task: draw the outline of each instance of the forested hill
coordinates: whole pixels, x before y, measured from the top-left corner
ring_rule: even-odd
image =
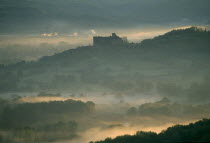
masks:
[[[209,32],[192,27],[184,30],[174,30],[163,35],[150,39],[145,40],[140,43],[131,43],[121,47],[96,47],[88,46],[80,47],[62,52],[51,56],[46,56],[34,62],[22,62],[11,65],[1,65],[0,70],[0,92],[21,91],[38,91],[42,90],[66,91],[66,90],[74,92],[119,92],[134,94],[143,92],[146,93],[150,92],[154,84],[159,83],[163,81],[170,82],[176,79],[177,83],[184,83],[190,80],[201,80],[208,75],[210,69],[208,61],[210,60],[210,32]],[[184,81],[177,81],[178,79],[182,80],[184,77]],[[194,71],[193,73],[189,71]]]
[[[192,28],[182,29],[173,30],[169,32],[168,32],[163,35],[158,36],[152,39],[147,39],[143,41],[140,43],[141,45],[146,47],[150,46],[161,47],[174,47],[178,48],[180,45],[183,49],[183,47],[190,46],[189,49],[193,49],[191,48],[196,47],[200,44],[199,48],[205,47],[209,47],[210,42],[209,41],[208,39],[210,38],[210,31],[207,31],[200,28],[194,27],[190,27]],[[174,43],[173,44],[173,45],[170,44]]]
[[[103,141],[89,142],[92,143],[206,143],[210,142],[210,120],[208,119],[204,119],[202,120],[197,122],[193,124],[194,123],[192,123],[188,125],[178,125],[171,127],[170,127],[164,131],[160,132],[162,133],[157,134],[153,132],[147,132],[139,131],[134,135],[129,135],[119,136],[113,139],[109,138],[108,138]]]

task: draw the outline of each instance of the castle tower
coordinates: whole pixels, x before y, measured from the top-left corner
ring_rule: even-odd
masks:
[[[112,33],[112,37],[119,37],[115,34],[117,33]]]
[[[112,33],[112,35],[108,37],[103,37],[97,36],[93,37],[93,46],[98,47],[103,47],[118,46],[124,46],[127,42],[127,37],[125,40],[125,37],[122,38],[116,35],[116,33]]]

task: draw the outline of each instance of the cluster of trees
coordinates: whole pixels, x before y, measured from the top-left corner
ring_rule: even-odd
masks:
[[[139,131],[134,135],[129,135],[119,136],[113,139],[109,138],[106,139],[102,141],[98,141],[94,142],[92,141],[89,143],[155,143],[184,143],[197,142],[201,142],[206,143],[210,141],[210,133],[209,135],[210,127],[210,119],[204,119],[195,123],[192,123],[188,125],[178,125],[171,127],[170,127],[164,131],[158,134],[153,132],[147,132]]]
[[[3,143],[31,143],[48,142],[61,140],[70,139],[77,137],[77,124],[75,121],[71,121],[65,122],[60,121],[54,123],[43,125],[30,126],[20,127],[14,127],[13,129],[7,130],[2,130],[7,133],[5,134],[0,135],[0,142]]]
[[[30,125],[36,122],[40,122],[40,121],[44,122],[50,119],[52,120],[55,119],[65,116],[69,117],[80,116],[86,114],[88,114],[94,111],[95,105],[94,103],[90,101],[85,103],[81,101],[77,101],[69,99],[70,100],[62,101],[53,101],[49,102],[33,103],[25,103],[8,106],[4,107],[4,108],[1,113],[0,123],[0,127],[3,128],[8,128],[21,127],[25,125]]]
[[[209,116],[210,115],[210,111],[208,109],[210,108],[210,104],[195,105],[189,104],[183,104],[175,103],[171,102],[168,98],[163,98],[162,100],[152,103],[146,103],[139,106],[138,108],[134,107],[130,107],[127,112],[127,115],[132,116],[137,116],[135,115],[144,116],[164,116],[185,117],[199,117],[205,115]]]
[[[94,111],[95,107],[94,103],[90,101],[86,102],[71,100],[71,99],[63,101],[56,101],[33,103],[15,103],[11,101],[7,100],[0,99],[0,138],[0,142],[5,143],[29,143],[55,141],[60,140],[71,139],[77,136],[77,132],[78,122],[75,121],[76,119],[90,115]],[[2,131],[5,134],[1,134]]]

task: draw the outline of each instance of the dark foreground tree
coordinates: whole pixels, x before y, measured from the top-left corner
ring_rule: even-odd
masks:
[[[134,135],[129,135],[119,136],[113,139],[109,138],[106,139],[102,141],[90,142],[91,143],[186,143],[201,142],[206,143],[210,142],[210,119],[204,119],[195,123],[192,123],[188,125],[176,125],[172,127],[170,127],[164,131],[160,132],[162,133],[157,134],[153,132],[147,132],[139,131]]]

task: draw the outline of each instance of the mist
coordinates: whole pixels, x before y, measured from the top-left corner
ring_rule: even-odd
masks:
[[[0,143],[7,143],[131,143],[199,142],[210,142],[209,132],[210,128],[210,68],[209,64],[210,58],[210,0],[204,0],[113,0],[18,0],[0,0]]]
[[[209,108],[210,104],[202,104],[198,105],[179,103],[171,101],[167,98],[148,99],[141,97],[128,97],[120,101],[113,95],[108,95],[108,97],[102,97],[99,95],[85,97],[80,95],[68,95],[56,93],[35,93],[32,95],[26,94],[22,96],[18,96],[14,97],[14,95],[9,99],[1,99],[2,105],[0,113],[4,116],[16,116],[17,121],[18,119],[23,117],[18,117],[15,112],[19,112],[19,114],[25,114],[26,120],[22,121],[17,125],[13,123],[17,122],[11,118],[9,122],[13,125],[7,129],[18,125],[18,128],[21,132],[21,124],[26,125],[28,121],[33,120],[29,118],[30,114],[26,114],[29,107],[29,112],[35,112],[34,118],[40,117],[41,113],[43,117],[41,122],[37,120],[35,124],[33,123],[32,133],[26,133],[32,137],[32,138],[28,138],[30,142],[36,142],[33,138],[41,138],[45,128],[39,129],[41,125],[46,124],[58,126],[56,121],[59,121],[64,125],[63,130],[66,128],[65,122],[69,121],[74,122],[77,124],[76,128],[73,133],[76,134],[69,138],[64,137],[67,135],[63,133],[63,137],[56,138],[49,142],[58,143],[63,143],[72,142],[79,143],[102,140],[108,137],[114,138],[118,136],[127,134],[132,135],[139,131],[151,131],[159,133],[167,128],[177,124],[185,125],[197,121],[202,118],[206,118],[210,116]],[[14,139],[19,138],[23,141],[27,141],[27,140],[24,134],[16,136],[13,131],[8,130],[6,134],[10,134]],[[82,106],[87,103],[89,110],[81,110],[79,115],[73,110],[79,110],[84,107],[77,107],[76,102]],[[55,136],[59,135],[59,132],[64,132],[58,128],[53,128]],[[7,121],[4,121],[5,117],[0,120],[0,125],[5,128]],[[50,122],[45,120],[45,116],[53,116],[54,118]],[[49,134],[45,133],[44,135],[50,139],[50,125],[47,129],[49,130]],[[60,109],[60,113],[58,113],[49,107],[52,105],[56,110]],[[72,106],[71,111],[65,109],[65,106]],[[44,108],[40,112],[38,108],[43,106]],[[71,133],[70,130],[64,133]],[[8,138],[8,135],[2,137]],[[26,131],[31,129],[25,128]],[[132,109],[136,107],[136,111]],[[90,102],[91,99],[94,102]],[[9,106],[10,110],[7,109]]]

